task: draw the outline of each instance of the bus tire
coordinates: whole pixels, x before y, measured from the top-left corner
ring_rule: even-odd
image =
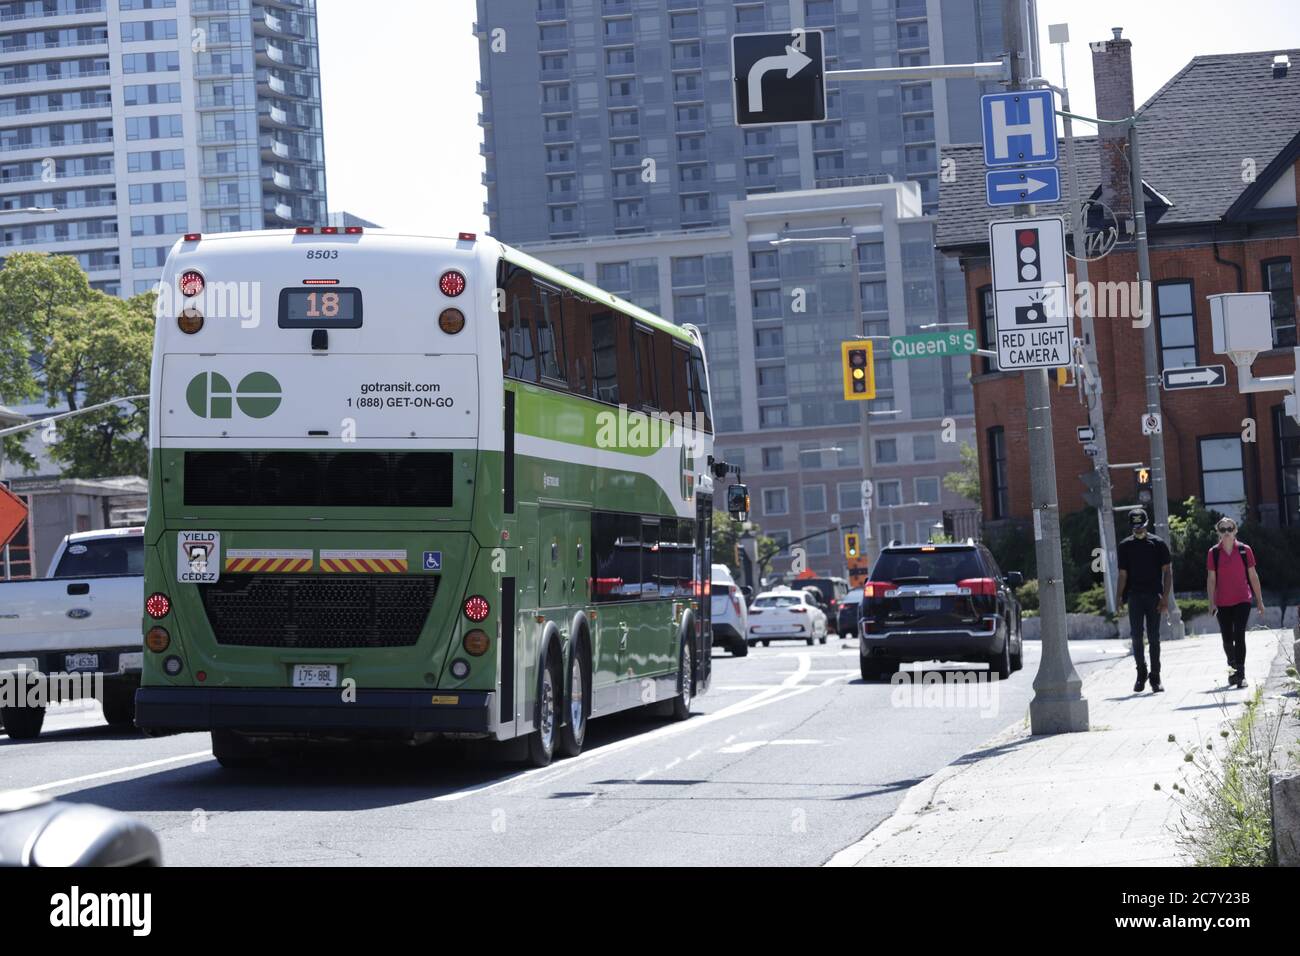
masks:
[[[536,728],[528,739],[528,762],[535,767],[549,766],[554,757],[559,736],[560,710],[563,695],[559,655],[551,648],[546,654],[544,666],[540,669],[536,717]]]
[[[685,630],[679,642],[679,662],[676,692],[671,700],[659,705],[658,714],[675,722],[688,719],[691,715],[691,708],[694,695],[693,656],[691,647],[690,630]]]
[[[246,769],[262,766],[266,760],[266,755],[248,739],[233,731],[224,729],[214,729],[210,733],[213,756],[222,767],[228,769]]]
[[[29,707],[0,707],[0,718],[3,722],[4,728],[11,740],[33,740],[39,736],[45,717],[46,710],[44,706]]]
[[[568,757],[577,757],[583,749],[590,710],[591,682],[591,670],[586,633],[581,631],[571,653],[568,688],[565,698],[564,722],[559,729],[559,748],[562,755]]]

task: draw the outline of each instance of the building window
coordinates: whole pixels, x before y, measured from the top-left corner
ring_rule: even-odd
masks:
[[[1229,436],[1204,437],[1199,440],[1201,471],[1202,498],[1207,509],[1233,518],[1239,522],[1243,519],[1246,501],[1243,458],[1240,438],[1236,434]]]
[[[788,497],[786,488],[773,488],[763,490],[764,514],[768,516],[788,514]]]
[[[1157,283],[1155,299],[1157,324],[1160,342],[1161,369],[1174,369],[1197,364],[1192,284],[1188,279]]]
[[[935,436],[931,435],[914,435],[913,440],[913,460],[918,461],[934,461],[937,457]]]
[[[1274,411],[1275,433],[1277,437],[1277,458],[1279,465],[1278,483],[1280,516],[1283,524],[1294,527],[1300,526],[1300,427],[1279,405]]]
[[[837,454],[837,466],[841,468],[855,468],[860,465],[861,457],[861,445],[859,439],[855,438],[850,440],[840,440],[840,450]]]
[[[826,490],[824,485],[810,485],[802,487],[802,496],[803,512],[808,513],[818,513],[826,511]],[[1296,442],[1299,447],[1300,442]]]
[[[882,547],[896,541],[900,543],[906,543],[906,535],[903,523],[883,523],[878,526],[879,541]]]
[[[1273,347],[1293,347],[1297,345],[1296,315],[1296,300],[1291,259],[1286,258],[1267,261],[1262,264],[1264,290],[1270,292],[1272,304]]]
[[[1002,426],[988,429],[987,442],[989,465],[991,518],[996,519],[1009,517],[1009,495],[1005,435]]]
[[[778,471],[783,470],[783,450],[780,446],[763,448],[761,452],[763,471]]]
[[[940,497],[940,481],[938,477],[919,477],[914,480],[915,499],[917,504],[925,503],[931,505],[938,504]]]
[[[842,512],[858,510],[862,507],[861,482],[842,482],[837,484],[837,492],[838,510]]]
[[[759,428],[779,428],[788,426],[788,410],[786,405],[764,405],[759,407]]]
[[[875,490],[876,505],[880,507],[897,507],[903,504],[901,481],[897,480],[876,481]]]
[[[895,463],[898,461],[897,449],[897,439],[886,439],[876,440],[875,445],[875,461],[880,464]]]
[[[823,557],[829,554],[831,549],[829,545],[831,534],[823,533],[807,540],[804,545],[809,556]]]

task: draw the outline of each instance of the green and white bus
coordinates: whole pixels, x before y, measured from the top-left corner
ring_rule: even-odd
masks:
[[[677,326],[488,237],[430,238],[360,229],[307,229],[185,237],[170,252],[162,280],[152,372],[150,497],[146,533],[144,681],[137,698],[137,724],[147,732],[211,731],[215,756],[226,767],[258,762],[275,740],[322,738],[526,738],[535,765],[581,751],[589,719],[648,704],[680,720],[710,681],[710,538],[714,483],[727,469],[714,459],[707,368],[698,329]],[[742,485],[732,485],[728,505],[746,506]]]

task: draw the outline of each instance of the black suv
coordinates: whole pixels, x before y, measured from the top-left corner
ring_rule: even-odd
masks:
[[[1024,582],[1020,572],[1003,573],[987,548],[978,543],[892,546],[882,549],[866,581],[859,624],[861,674],[864,679],[879,679],[897,671],[899,663],[932,660],[988,663],[990,671],[1005,679],[1021,667],[1023,647],[1020,606],[1013,590]]]
[[[843,635],[838,629],[838,620],[840,606],[849,589],[847,581],[841,578],[829,577],[824,578],[812,577],[793,581],[792,586],[806,589],[814,587],[820,596],[820,603],[827,617],[828,632]]]

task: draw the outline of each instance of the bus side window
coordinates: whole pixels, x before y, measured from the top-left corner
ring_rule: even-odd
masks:
[[[655,359],[656,386],[659,399],[659,407],[666,412],[681,412],[685,410],[677,406],[673,384],[673,338],[665,330],[655,330],[653,336]]]
[[[708,384],[705,375],[703,356],[698,348],[692,348],[691,353],[692,377],[695,396],[696,411],[703,417],[705,431],[712,431],[711,408],[708,389]]]
[[[671,347],[672,403],[671,411],[680,413],[685,416],[695,411],[693,390],[690,379],[690,352],[688,347],[674,340]]]
[[[565,296],[563,303],[563,320],[565,351],[568,362],[568,380],[571,393],[588,397],[594,397],[592,378],[592,351],[590,325],[591,316],[595,309],[595,303],[571,293]]]
[[[644,599],[653,600],[662,596],[662,582],[661,578],[664,556],[661,551],[660,519],[641,518],[641,583],[640,596]]]
[[[565,361],[564,338],[560,290],[535,281],[537,297],[535,316],[537,351],[542,379],[568,384],[568,378]]]
[[[529,382],[538,382],[536,353],[533,337],[533,316],[534,308],[532,275],[525,270],[517,268],[509,276],[505,285],[505,311],[501,316],[504,372],[507,377]]]
[[[655,368],[654,331],[641,325],[634,325],[633,330],[635,370],[640,408],[662,409],[658,394]]]
[[[621,400],[620,378],[618,357],[619,349],[619,316],[610,310],[591,314],[590,325],[594,394],[597,399],[613,404],[619,404]]]

